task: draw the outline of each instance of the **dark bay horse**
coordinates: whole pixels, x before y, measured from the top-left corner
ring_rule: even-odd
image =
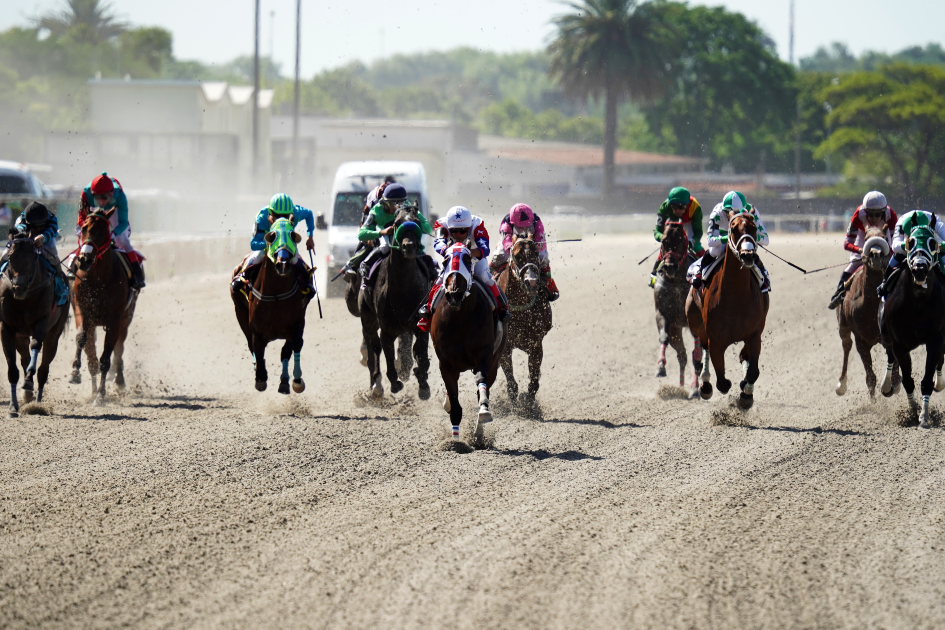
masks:
[[[367,366],[369,370],[372,396],[376,398],[383,396],[383,383],[380,364],[382,350],[386,365],[386,373],[393,394],[405,389],[402,380],[408,378],[414,358],[417,364],[413,371],[419,385],[418,396],[422,401],[430,398],[428,376],[430,364],[429,353],[429,333],[417,329],[418,310],[430,291],[431,282],[419,259],[422,234],[413,214],[400,210],[394,223],[396,228],[392,239],[390,254],[378,263],[373,285],[360,292],[359,305],[363,338],[367,348]],[[394,341],[401,338],[401,351],[399,357],[395,355]],[[409,351],[409,342],[413,339],[413,358]]]
[[[753,389],[759,375],[758,362],[769,303],[768,295],[761,292],[760,272],[755,265],[757,253],[757,229],[753,215],[739,212],[731,217],[725,253],[721,268],[711,278],[703,297],[694,289],[690,291],[686,307],[690,327],[708,353],[716,373],[716,384],[721,394],[727,394],[732,384],[725,376],[724,353],[728,347],[739,342],[744,342],[738,357],[744,373],[738,405],[743,409],[749,409],[753,404]],[[713,391],[706,361],[702,375],[701,395],[703,399],[711,398]]]
[[[848,281],[848,288],[841,306],[836,310],[840,336],[843,348],[843,362],[841,374],[835,392],[841,396],[847,392],[847,372],[849,355],[855,341],[857,351],[863,363],[870,397],[874,397],[877,378],[873,368],[871,352],[872,347],[882,343],[877,316],[880,304],[877,288],[881,282],[890,256],[890,248],[883,228],[871,227],[866,233],[866,238],[862,248],[863,265]],[[887,357],[887,371],[891,373],[890,377],[893,389],[898,391],[900,384],[899,366],[890,347],[884,344]]]
[[[81,353],[85,348],[94,394],[96,390],[95,377],[100,374],[101,380],[97,392],[97,403],[104,403],[106,389],[106,377],[111,365],[111,359],[114,351],[116,373],[115,384],[120,390],[126,386],[123,371],[123,355],[124,345],[133,316],[138,293],[131,289],[127,269],[118,250],[112,246],[112,237],[109,219],[115,209],[105,212],[91,211],[81,228],[79,253],[76,257],[76,270],[70,293],[75,316],[77,349],[70,383],[80,383]],[[95,327],[105,327],[105,336],[101,358],[95,357]]]
[[[686,300],[690,286],[686,279],[686,273],[690,262],[689,249],[689,240],[682,222],[673,221],[665,224],[661,247],[661,256],[662,262],[657,271],[657,279],[654,288],[654,299],[656,311],[656,322],[659,334],[660,347],[656,377],[661,378],[666,377],[666,346],[670,344],[676,352],[679,366],[679,386],[685,388],[685,374],[687,359],[683,333],[689,326],[686,316]],[[702,346],[699,338],[694,336],[694,348],[692,353],[694,372],[691,388],[693,397],[698,386],[699,373],[702,369]]]
[[[901,264],[904,268],[900,276],[888,293],[880,313],[880,329],[884,344],[891,345],[895,357],[901,366],[902,382],[912,410],[919,408],[914,394],[915,384],[912,374],[911,351],[923,344],[926,348],[926,362],[921,387],[923,401],[919,419],[921,428],[929,428],[929,403],[932,392],[945,390],[945,382],[935,376],[942,368],[945,345],[945,288],[940,275],[933,267],[940,265],[941,247],[931,229],[923,226],[914,228],[904,244],[908,258]],[[884,396],[891,396],[893,392],[888,375],[882,386]]]
[[[311,297],[304,295],[291,260],[297,252],[296,246],[301,240],[301,236],[293,230],[291,220],[281,218],[274,221],[265,237],[267,249],[254,284],[248,297],[239,292],[230,291],[239,325],[246,338],[254,365],[256,390],[263,391],[267,388],[268,373],[265,362],[265,351],[268,343],[281,339],[285,340],[281,353],[282,370],[278,392],[282,394],[290,394],[288,365],[290,356],[294,354],[292,390],[301,394],[305,388],[301,367],[300,358],[303,342],[306,309]],[[242,263],[234,271],[234,279],[242,267]]]
[[[431,324],[431,335],[447,393],[444,407],[450,415],[453,439],[458,438],[463,411],[458,398],[458,380],[461,373],[468,370],[472,371],[477,384],[479,411],[475,437],[481,441],[483,434],[483,424],[492,421],[488,392],[496,379],[501,357],[505,351],[506,339],[503,326],[495,319],[491,298],[486,297],[487,290],[471,281],[471,252],[463,244],[454,244],[447,249],[444,289],[445,297],[434,313]]]
[[[539,251],[538,246],[531,238],[524,239],[515,237],[509,255],[508,263],[497,279],[500,288],[508,298],[511,317],[506,323],[506,340],[500,363],[506,378],[509,398],[514,405],[517,401],[525,405],[533,405],[538,391],[543,353],[543,339],[552,328],[552,311],[541,281]],[[529,382],[528,391],[518,395],[518,385],[514,378],[512,358],[512,349],[520,349],[528,355]]]
[[[57,353],[59,339],[67,321],[69,305],[55,306],[55,273],[47,269],[41,260],[42,254],[29,236],[15,237],[12,231],[7,267],[0,278],[0,339],[7,362],[9,383],[11,387],[10,414],[16,414],[19,410],[16,387],[19,377],[16,361],[18,352],[25,375],[23,388],[26,403],[33,399],[33,374],[38,378],[37,402],[42,402],[44,388],[48,378],[49,366]],[[40,350],[43,357],[39,361]]]

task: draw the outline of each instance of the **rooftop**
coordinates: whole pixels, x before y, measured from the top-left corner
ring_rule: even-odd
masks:
[[[506,159],[546,163],[564,166],[582,167],[599,166],[603,163],[603,146],[578,143],[507,138],[498,136],[479,135],[479,148],[490,155]],[[705,160],[693,157],[622,150],[616,150],[615,155],[615,165],[659,164],[701,167]]]

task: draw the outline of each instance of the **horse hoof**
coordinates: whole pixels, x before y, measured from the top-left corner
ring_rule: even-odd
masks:
[[[716,385],[720,393],[724,395],[730,391],[732,385],[731,381],[725,380],[719,380]]]
[[[126,385],[126,383],[123,377],[119,376],[115,378],[114,385],[119,389],[125,389]]]
[[[378,399],[384,396],[384,391],[383,386],[379,383],[381,382],[376,382],[372,387],[371,391],[371,395],[374,399]]]
[[[301,393],[305,391],[305,384],[303,379],[299,378],[300,379],[294,379],[292,383],[292,390],[297,394]]]
[[[659,366],[655,376],[658,378],[664,378],[668,375],[666,371],[665,366]]]
[[[257,391],[261,392],[266,390],[267,386],[267,381],[256,381],[255,383],[255,387]]]
[[[28,390],[24,387],[23,390],[24,397],[24,401],[27,403],[32,402],[34,398],[32,389]]]
[[[700,394],[703,400],[708,400],[712,398],[713,394],[713,389],[712,385],[708,383],[704,383],[700,389]]]
[[[845,382],[839,381],[835,391],[838,396],[844,396],[847,390],[847,386]]]
[[[882,394],[883,396],[888,398],[893,396],[895,392],[894,388],[889,388],[891,389],[887,390],[884,387],[882,390]]]
[[[753,405],[753,395],[741,393],[739,397],[738,404],[739,408],[746,411],[750,409]]]
[[[392,394],[396,394],[403,390],[405,386],[402,381],[398,380],[392,382],[390,388]]]
[[[288,395],[290,391],[288,379],[282,379],[277,389],[278,393]]]
[[[421,384],[418,389],[418,397],[422,400],[428,400],[431,396],[431,392],[430,388],[428,384]]]
[[[11,407],[8,412],[8,417],[11,418],[17,418],[19,417],[18,408],[15,408]]]
[[[361,356],[360,357],[360,361],[361,365],[366,367],[368,364],[368,357],[367,348],[362,345],[360,352]]]
[[[448,413],[451,412],[451,404],[448,396],[444,401],[443,406],[444,410]]]
[[[478,415],[478,423],[483,424],[488,423],[493,421],[493,416],[490,410],[484,407],[480,407]]]
[[[690,401],[696,399],[700,397],[700,392],[698,387],[692,387],[689,396]]]
[[[105,405],[105,399],[104,394],[100,394],[95,397],[94,402],[93,404],[98,407],[101,407]]]
[[[78,372],[74,372],[76,373],[73,373],[69,381],[70,384],[80,384],[81,382],[81,376]]]

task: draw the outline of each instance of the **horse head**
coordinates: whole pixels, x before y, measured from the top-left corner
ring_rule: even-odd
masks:
[[[664,262],[659,271],[661,275],[676,276],[682,267],[687,258],[689,246],[689,239],[682,222],[674,221],[665,223],[661,246],[661,257]]]
[[[756,261],[757,253],[757,228],[754,215],[747,212],[740,212],[731,216],[727,244],[745,267],[753,267]]]
[[[8,261],[5,274],[12,287],[12,291],[14,299],[23,299],[28,292],[39,269],[38,254],[34,242],[27,232],[11,229]]]
[[[291,261],[298,254],[297,246],[302,237],[294,231],[291,221],[284,218],[279,218],[274,221],[264,238],[267,244],[266,249],[267,256],[274,265],[278,275],[287,277],[291,272]]]
[[[115,211],[114,207],[113,209],[106,211],[98,209],[90,211],[82,225],[80,235],[81,244],[77,258],[78,268],[83,271],[88,271],[95,262],[103,257],[110,247],[112,238],[112,230],[110,221]]]
[[[522,237],[514,240],[509,255],[511,275],[522,284],[530,296],[540,289],[540,262],[538,245],[532,239]]]
[[[399,249],[402,255],[409,260],[416,258],[420,250],[420,240],[422,236],[421,230],[418,224],[413,221],[404,221],[396,226],[393,238],[393,247]]]
[[[907,252],[908,265],[913,277],[915,284],[925,287],[931,270],[934,265],[939,263],[940,250],[941,246],[935,237],[934,233],[929,227],[919,226],[912,230],[910,234],[905,240],[904,247]]]
[[[862,256],[865,264],[869,270],[878,271],[884,270],[887,266],[890,255],[890,247],[886,237],[884,228],[878,227],[870,227],[865,234],[865,240],[862,250]]]
[[[469,292],[471,285],[472,256],[470,250],[461,244],[457,243],[450,246],[446,251],[446,258],[445,262],[446,272],[444,283],[446,301],[452,309],[459,309],[465,297]]]

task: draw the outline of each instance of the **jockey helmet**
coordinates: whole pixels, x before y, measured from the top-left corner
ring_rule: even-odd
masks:
[[[110,195],[114,190],[114,185],[111,179],[106,172],[102,172],[101,174],[93,179],[90,186],[93,195]]]
[[[285,217],[294,213],[295,209],[295,206],[291,198],[286,193],[278,193],[272,197],[268,207],[270,214]]]
[[[527,204],[519,203],[512,207],[509,213],[511,225],[518,227],[531,227],[534,222],[534,214],[531,208]]]
[[[382,198],[386,201],[397,202],[402,202],[406,200],[407,194],[404,186],[398,183],[390,183],[384,190]]]
[[[453,206],[447,213],[446,220],[447,226],[450,230],[459,229],[469,229],[472,225],[472,216],[469,210],[462,206]]]
[[[691,196],[688,190],[683,187],[674,187],[670,192],[667,199],[670,205],[676,204],[681,205],[685,205],[690,204]]]
[[[864,196],[862,205],[865,210],[885,210],[887,206],[887,201],[883,193],[876,191],[870,191]]]
[[[727,210],[737,213],[751,209],[751,207],[742,193],[735,191],[730,191],[723,197],[723,207]]]
[[[33,227],[40,228],[44,226],[49,219],[50,214],[46,206],[36,201],[33,201],[27,205],[23,212],[24,220],[27,226],[33,228]]]

